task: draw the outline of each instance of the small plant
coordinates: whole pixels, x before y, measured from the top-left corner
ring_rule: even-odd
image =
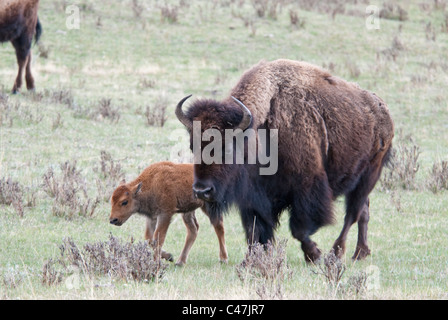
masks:
[[[349,277],[346,283],[341,283],[339,287],[339,292],[342,296],[347,297],[361,297],[365,296],[368,290],[367,282],[368,278],[367,273],[363,271],[360,271]]]
[[[134,243],[134,240],[125,243],[114,236],[110,235],[108,241],[102,241],[86,244],[81,248],[70,238],[65,238],[60,246],[60,257],[57,259],[50,259],[44,264],[42,276],[42,282],[50,285],[60,283],[64,274],[68,274],[73,269],[79,270],[91,278],[95,276],[106,276],[116,279],[128,281],[132,280],[141,282],[158,280],[164,277],[168,265],[160,260],[160,258],[154,256],[153,248],[145,241]],[[56,271],[56,267],[60,267],[62,272]]]
[[[161,18],[162,22],[167,22],[171,24],[174,24],[178,22],[178,11],[179,7],[177,6],[170,6],[167,4],[160,6],[161,14]]]
[[[442,162],[438,162],[434,163],[432,169],[428,184],[429,189],[434,193],[436,193],[442,190],[448,190],[448,161],[440,161]]]
[[[168,103],[167,99],[165,95],[161,95],[156,99],[155,103],[152,107],[148,106],[146,106],[145,116],[147,121],[148,126],[154,126],[163,127],[168,118],[167,113]]]
[[[23,189],[18,182],[13,180],[10,178],[2,178],[0,181],[0,204],[7,205],[12,205],[20,218],[24,216],[24,203],[23,199],[24,195]]]
[[[14,289],[21,285],[23,282],[26,276],[26,272],[21,270],[16,266],[14,267],[10,267],[3,269],[1,278],[3,286],[7,288]]]
[[[63,126],[63,121],[60,113],[58,112],[52,122],[52,131],[54,131],[59,128]]]
[[[66,162],[60,165],[61,173],[60,175],[56,175],[52,168],[49,168],[43,177],[43,189],[50,197],[54,199],[52,211],[55,216],[64,216],[70,219],[76,216],[92,217],[99,202],[99,198],[90,198],[89,196],[85,179],[77,169],[75,160],[75,163]]]
[[[92,112],[91,118],[102,119],[109,119],[112,123],[116,123],[118,122],[120,118],[120,114],[118,108],[114,107],[113,107],[111,99],[104,98],[99,101],[96,109],[94,109],[93,114]]]
[[[72,109],[75,107],[75,103],[73,95],[71,90],[70,89],[66,89],[52,90],[45,89],[42,96],[47,99],[48,99],[50,103],[56,103],[61,104],[66,106],[67,108]]]
[[[420,168],[420,165],[418,160],[420,153],[420,147],[413,142],[412,138],[409,138],[409,142],[406,144],[402,142],[399,142],[397,147],[393,149],[390,162],[389,167],[384,170],[381,180],[382,187],[386,190],[390,190],[399,187],[409,190],[416,189],[416,175]]]
[[[292,26],[298,29],[304,28],[305,24],[305,20],[300,18],[298,15],[297,11],[290,9],[289,12],[290,22]]]
[[[265,245],[262,245],[258,243],[251,246],[250,251],[243,262],[235,268],[239,279],[244,283],[249,282],[254,284],[256,293],[261,299],[284,299],[284,290],[283,286],[285,280],[291,277],[291,272],[288,267],[286,259],[286,246],[287,240],[283,240],[275,244],[269,243]]]
[[[118,184],[124,177],[120,163],[113,160],[111,154],[103,150],[102,149],[100,157],[100,166],[93,169],[96,172],[100,174],[100,178],[96,180],[98,192],[100,196],[104,201],[108,201],[112,194],[114,189]]]
[[[257,17],[262,18],[266,16],[272,19],[276,20],[278,16],[278,14],[280,10],[280,6],[282,2],[281,0],[251,0],[251,3],[254,9],[257,16]]]
[[[332,290],[337,290],[341,281],[343,275],[346,270],[345,266],[342,262],[335,254],[333,250],[329,253],[324,255],[322,261],[316,265],[318,270],[312,270],[313,273],[323,276]]]
[[[408,20],[408,12],[405,10],[399,5],[394,3],[384,2],[379,14],[380,18],[388,19],[393,20],[405,21]]]
[[[144,8],[143,5],[140,4],[138,0],[132,0],[131,6],[133,14],[136,19],[140,19]]]
[[[41,283],[48,286],[56,285],[62,282],[62,277],[63,279],[62,273],[56,270],[55,266],[57,265],[57,260],[51,259],[50,259],[46,262],[45,262],[42,268],[42,274]]]

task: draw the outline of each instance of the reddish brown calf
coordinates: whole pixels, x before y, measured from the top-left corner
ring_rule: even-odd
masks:
[[[165,259],[172,261],[172,255],[161,250],[173,215],[180,212],[187,230],[187,234],[184,247],[176,265],[184,265],[187,260],[188,254],[197,236],[199,225],[195,216],[195,210],[200,207],[208,217],[208,213],[204,209],[203,201],[196,198],[192,193],[193,177],[193,164],[176,164],[169,162],[160,162],[149,166],[133,181],[129,183],[122,183],[114,192],[111,199],[112,208],[109,222],[120,227],[132,214],[137,213],[144,215],[147,219],[145,234],[145,239],[152,241],[157,253]],[[228,257],[225,244],[223,218],[212,222],[219,241],[220,253],[220,262],[227,262]]]

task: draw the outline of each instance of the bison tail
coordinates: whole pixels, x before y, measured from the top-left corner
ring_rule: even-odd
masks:
[[[42,26],[39,20],[39,19],[38,17],[37,21],[35,33],[35,44],[37,44],[41,36],[43,31]]]

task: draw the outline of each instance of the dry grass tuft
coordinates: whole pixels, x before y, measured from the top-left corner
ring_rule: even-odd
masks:
[[[418,145],[414,143],[414,142],[411,136],[407,142],[398,142],[397,147],[393,150],[388,168],[385,168],[381,180],[381,185],[384,190],[392,190],[397,188],[397,187],[408,190],[417,190],[416,175],[420,168],[419,159],[418,159],[421,153]]]
[[[19,217],[24,218],[24,207],[34,207],[36,204],[36,191],[31,187],[23,187],[18,181],[14,181],[11,177],[0,179],[0,205],[12,205]]]
[[[86,244],[81,248],[70,238],[65,238],[60,246],[60,257],[57,259],[50,259],[43,265],[42,282],[48,285],[54,285],[60,283],[65,275],[70,274],[70,270],[79,270],[85,275],[92,279],[96,276],[105,276],[117,280],[146,282],[159,280],[164,277],[168,264],[162,262],[159,257],[155,257],[152,247],[145,241],[135,243],[132,239],[130,242],[124,242],[110,234],[108,241],[102,241]]]
[[[70,219],[76,216],[92,217],[99,202],[99,198],[90,198],[88,190],[86,180],[76,168],[76,160],[73,163],[67,162],[60,164],[61,173],[59,175],[55,173],[53,169],[49,168],[43,177],[43,189],[50,197],[54,199],[52,211],[55,216],[66,217]]]
[[[258,243],[251,246],[250,251],[243,262],[236,267],[236,271],[239,278],[243,283],[252,283],[255,287],[256,294],[262,299],[284,299],[284,282],[291,277],[292,273],[287,264],[286,253],[286,246],[287,240],[282,240],[275,244],[270,243],[263,245]]]
[[[109,201],[110,198],[115,188],[124,177],[120,163],[113,159],[111,155],[102,149],[100,159],[100,166],[92,169],[100,175],[99,179],[96,179],[97,186],[99,197],[105,201]]]
[[[432,169],[431,174],[428,181],[428,188],[434,193],[436,193],[442,190],[448,190],[448,161],[440,161],[442,162],[438,162],[434,163]]]

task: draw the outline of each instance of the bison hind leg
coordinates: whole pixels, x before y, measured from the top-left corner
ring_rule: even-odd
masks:
[[[332,192],[327,179],[326,175],[323,177],[316,177],[313,184],[307,188],[301,187],[295,192],[292,205],[290,211],[290,227],[292,235],[301,242],[301,247],[304,252],[305,258],[307,262],[314,262],[320,259],[321,252],[317,247],[316,243],[311,240],[310,236],[316,232],[321,227],[330,224],[334,222],[332,204]]]

